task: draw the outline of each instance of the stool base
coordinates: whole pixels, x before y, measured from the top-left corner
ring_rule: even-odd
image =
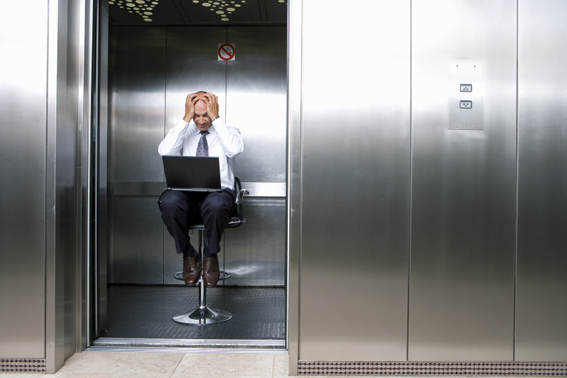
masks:
[[[176,322],[184,324],[199,325],[197,326],[215,324],[224,322],[229,320],[232,318],[232,314],[227,311],[216,309],[211,309],[206,306],[200,307],[189,313],[175,316],[172,319]]]

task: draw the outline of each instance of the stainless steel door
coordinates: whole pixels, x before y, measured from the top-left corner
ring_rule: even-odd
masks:
[[[410,32],[409,1],[358,0],[349,2],[347,6],[329,6],[327,1],[304,1],[303,8],[303,44],[301,146],[301,154],[302,174],[301,183],[292,178],[292,185],[301,185],[302,204],[300,316],[299,320],[300,360],[376,361],[406,359],[409,231],[410,155]]]
[[[563,79],[567,79],[565,68],[567,53],[562,47],[567,36],[564,19],[567,12],[567,3],[559,0],[519,0],[519,71],[518,82],[519,150],[518,227],[518,257],[516,323],[516,359],[520,361],[565,361],[567,354],[567,241],[565,227],[567,223],[567,129],[566,112],[567,94],[564,88]]]
[[[0,301],[0,358],[45,358],[46,254],[46,142],[47,103],[48,21],[48,7],[46,1],[36,0],[31,2],[10,4],[10,12],[4,11],[0,19],[0,46],[3,57],[0,66],[2,73],[0,81],[0,148],[2,155],[0,162],[0,171],[2,175],[0,190]],[[30,24],[23,27],[20,20],[13,14],[25,14],[31,8],[35,9],[26,16]]]
[[[432,0],[412,3],[412,163],[412,226],[411,281],[409,304],[409,361],[439,361],[512,360],[513,354],[515,239],[516,148],[516,3],[512,1]],[[461,117],[482,110],[483,130],[455,130],[452,114]],[[471,109],[459,109],[459,99],[470,100],[470,93],[460,92],[460,84],[472,84],[473,92],[481,90]],[[472,70],[475,65],[483,71],[479,74],[457,73],[457,66]],[[482,100],[482,107],[475,106]]]

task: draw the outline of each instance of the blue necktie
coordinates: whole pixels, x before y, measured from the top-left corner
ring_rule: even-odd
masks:
[[[209,156],[208,143],[206,137],[206,135],[210,133],[207,131],[202,131],[201,133],[201,137],[198,143],[196,154],[196,156],[202,156],[207,157]]]

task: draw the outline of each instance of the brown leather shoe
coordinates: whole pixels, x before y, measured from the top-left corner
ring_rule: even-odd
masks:
[[[204,259],[203,266],[203,279],[205,283],[208,287],[212,287],[216,286],[220,276],[220,271],[218,262],[218,258],[216,257],[208,257]]]
[[[200,277],[200,273],[197,265],[196,256],[191,257],[183,257],[183,279],[186,284],[193,284],[197,283]]]

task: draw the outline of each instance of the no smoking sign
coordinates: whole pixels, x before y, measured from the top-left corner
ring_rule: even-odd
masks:
[[[233,43],[221,43],[223,44],[218,44],[218,61],[234,61],[235,59],[235,44]]]

